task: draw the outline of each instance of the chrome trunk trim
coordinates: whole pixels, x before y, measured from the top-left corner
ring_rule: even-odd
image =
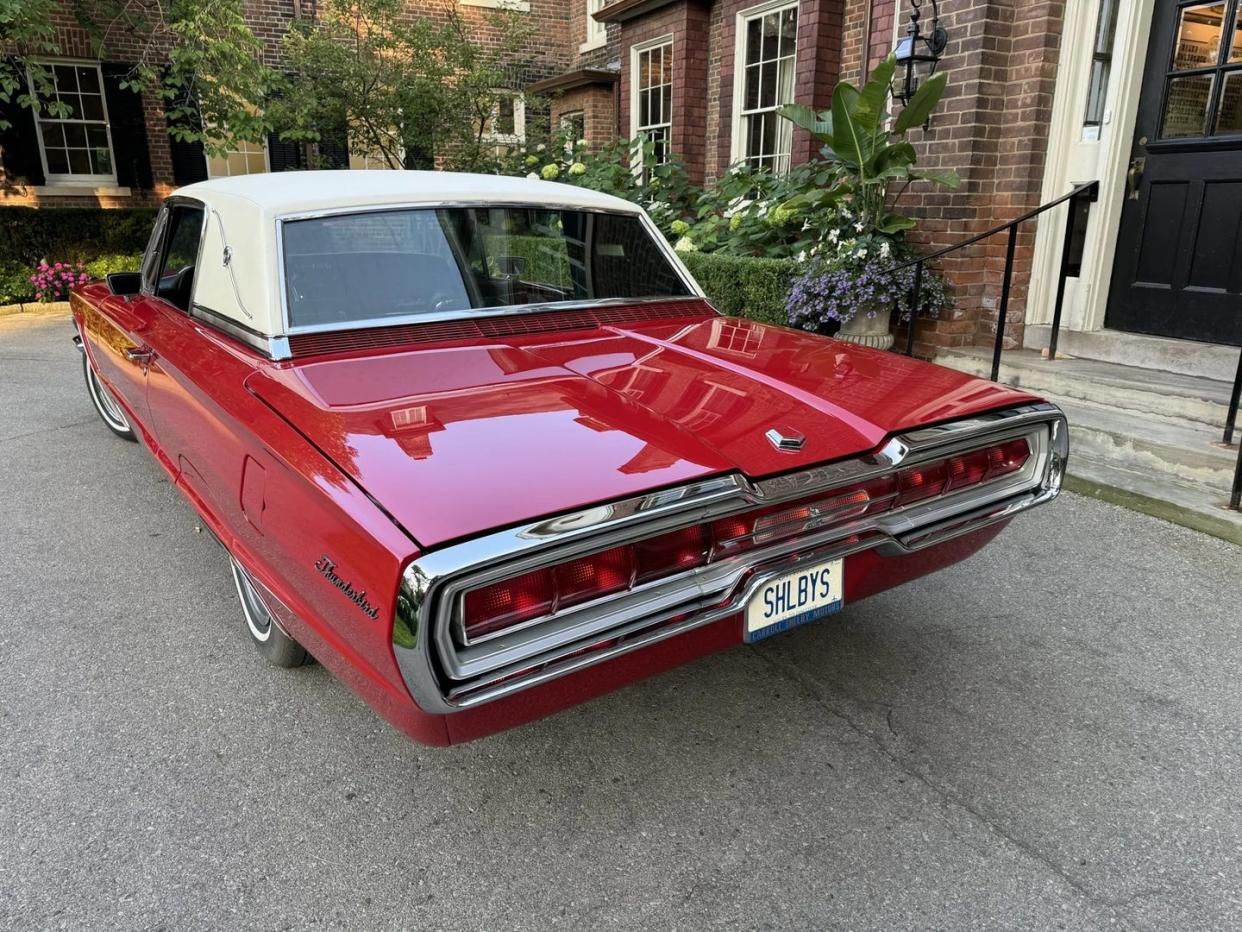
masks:
[[[912,552],[1000,522],[1059,493],[1069,449],[1065,416],[1053,405],[1040,402],[897,435],[873,453],[755,482],[733,473],[481,536],[426,553],[410,563],[403,575],[393,633],[394,653],[415,702],[427,711],[445,713],[484,703],[738,613],[756,588],[800,563],[837,557],[873,548],[886,555]],[[892,512],[881,513],[728,558],[472,642],[465,640],[458,609],[466,591],[489,582],[675,528],[865,480],[911,465],[1020,435],[1030,439],[1032,455],[1022,472]],[[585,654],[579,651],[604,642],[614,642]]]

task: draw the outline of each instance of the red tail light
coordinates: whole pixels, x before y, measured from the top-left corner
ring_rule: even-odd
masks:
[[[542,569],[467,592],[464,605],[469,637],[479,637],[551,613],[555,607],[555,593],[553,572],[548,569]]]
[[[916,465],[842,489],[831,490],[795,502],[763,507],[746,513],[722,517],[707,524],[687,527],[564,562],[551,569],[536,570],[468,592],[464,601],[464,626],[467,640],[477,639],[597,598],[622,592],[636,585],[662,579],[715,561],[881,512],[918,503],[1020,471],[1032,455],[1027,438],[1017,438],[992,446]]]

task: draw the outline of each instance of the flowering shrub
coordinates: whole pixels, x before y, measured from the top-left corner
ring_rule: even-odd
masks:
[[[630,140],[619,139],[595,152],[587,151],[585,140],[572,139],[560,133],[549,143],[514,146],[502,156],[497,167],[497,173],[566,183],[617,196],[643,206],[667,238],[674,238],[670,228],[690,211],[699,193],[686,179],[681,164],[675,160],[654,166],[644,172],[634,171],[635,164],[652,164],[656,158],[652,145],[640,139]]]
[[[904,242],[870,230],[845,209],[837,215],[842,224],[829,230],[823,241],[801,258],[811,262],[811,268],[792,283],[786,302],[789,321],[793,326],[816,332],[825,332],[849,321],[861,313],[873,318],[890,308],[903,319],[909,319],[913,308],[914,267],[892,270],[917,257],[916,251]],[[925,267],[917,313],[936,316],[952,302],[948,287],[939,275]]]
[[[86,283],[90,279],[84,267],[81,263],[67,263],[57,262],[52,265],[43,260],[36,267],[29,280],[34,287],[34,296],[37,301],[48,302],[67,300],[72,286]]]
[[[836,169],[826,162],[814,161],[795,166],[780,176],[766,169],[755,170],[741,163],[734,165],[715,187],[698,193],[693,217],[672,229],[676,248],[683,253],[696,251],[737,256],[788,258],[810,249],[825,234],[832,212],[814,207],[800,208],[791,203],[797,195],[827,183]]]

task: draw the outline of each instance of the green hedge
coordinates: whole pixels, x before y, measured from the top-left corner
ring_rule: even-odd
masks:
[[[747,317],[768,323],[787,325],[788,319],[785,307],[785,298],[792,281],[802,270],[802,265],[793,259],[737,257],[713,253],[679,253],[686,265],[703,288],[712,304],[724,314]]]
[[[0,206],[0,306],[33,299],[33,289],[29,280],[38,261],[84,262],[92,277],[102,277],[112,271],[136,270],[154,222],[155,208],[44,208]]]
[[[6,206],[0,209],[0,265],[27,264],[32,266],[42,259],[50,261],[89,261],[101,255],[141,253],[144,249],[154,222],[155,208],[41,208]]]

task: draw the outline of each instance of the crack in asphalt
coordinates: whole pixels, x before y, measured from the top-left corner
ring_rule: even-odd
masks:
[[[1142,898],[1166,892],[1162,889],[1141,890],[1124,898],[1111,900],[1101,896],[1070,874],[1060,865],[1029,842],[1014,835],[999,823],[977,809],[967,801],[938,785],[927,775],[911,766],[885,744],[873,731],[833,705],[815,680],[795,665],[767,656],[752,646],[752,653],[777,673],[796,686],[802,689],[811,700],[871,744],[903,773],[916,780],[946,802],[964,811],[995,834],[1007,841],[1031,858],[1041,864],[1094,905],[1112,911],[1119,910]],[[890,732],[900,739],[892,724],[893,708],[885,705],[888,710],[886,718]],[[1117,916],[1119,920],[1135,925],[1133,919]],[[1145,925],[1136,925],[1137,928],[1152,928]]]
[[[29,437],[52,433],[91,424],[96,419],[89,417],[82,420],[54,427],[41,428],[39,429],[5,437],[0,437],[0,444],[7,443]]]

